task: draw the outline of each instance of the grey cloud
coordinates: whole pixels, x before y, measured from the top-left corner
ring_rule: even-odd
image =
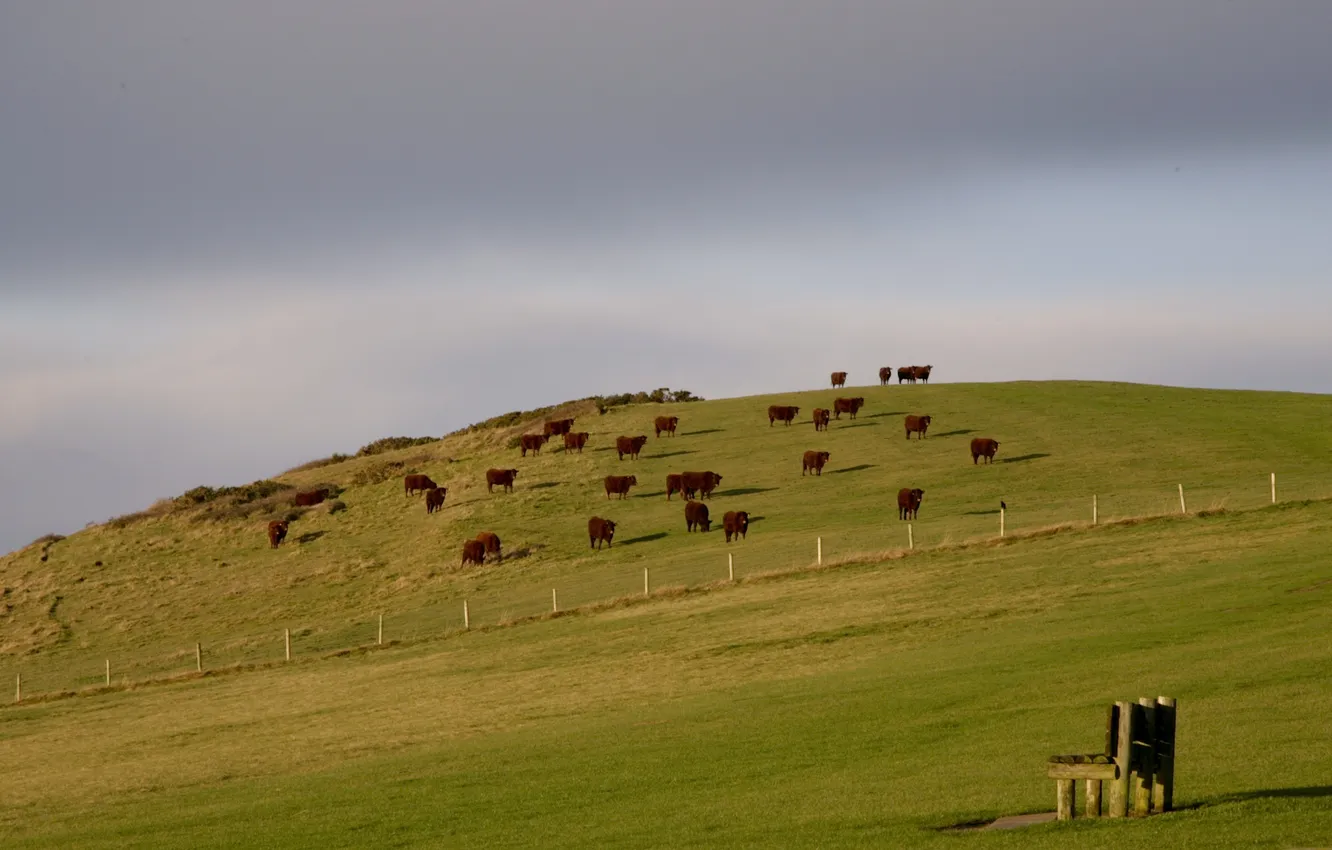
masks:
[[[1080,160],[1330,138],[1332,7],[1317,2],[1219,3],[1212,0],[974,4],[926,2],[573,2],[397,3],[314,2],[209,4],[138,2],[9,4],[0,13],[0,110],[6,129],[0,172],[0,255],[11,269],[87,268],[109,260],[137,267],[290,255],[351,242],[448,241],[460,232],[605,227],[707,199],[759,191],[770,179],[818,184],[880,172],[928,181],[1020,163]]]

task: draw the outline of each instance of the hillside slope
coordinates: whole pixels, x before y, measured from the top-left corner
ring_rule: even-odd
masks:
[[[896,517],[895,494],[900,487],[922,487],[927,495],[913,533],[917,546],[994,535],[1002,498],[1010,531],[1089,519],[1095,493],[1102,518],[1178,511],[1177,484],[1184,484],[1190,508],[1259,506],[1268,500],[1268,474],[1277,472],[1282,499],[1332,496],[1332,398],[1291,394],[1189,390],[1125,384],[1052,382],[850,388],[674,405],[636,405],[580,418],[575,427],[593,434],[583,455],[552,450],[524,459],[507,445],[517,429],[460,435],[445,441],[278,476],[293,487],[337,484],[346,510],[332,515],[320,506],[294,521],[288,543],[274,552],[263,536],[263,516],[210,518],[204,508],[86,529],[43,550],[32,548],[1,558],[0,675],[22,670],[34,690],[72,688],[100,682],[103,659],[110,659],[117,678],[167,673],[192,666],[195,641],[205,645],[211,665],[275,658],[282,629],[291,627],[299,653],[368,643],[380,612],[390,639],[436,634],[461,625],[464,598],[475,626],[547,610],[555,587],[562,607],[641,591],[645,566],[654,587],[724,578],[728,551],[739,574],[810,563],[820,536],[825,559],[905,546],[906,530]],[[724,481],[710,504],[716,521],[725,510],[745,509],[757,518],[747,541],[727,547],[720,533],[686,534],[680,501],[664,499],[665,474],[683,470],[717,470]],[[650,432],[654,415],[681,415],[679,436],[651,440],[639,461],[616,461],[614,437]],[[459,570],[458,547],[482,529],[498,532],[510,556],[502,563]],[[427,473],[450,490],[443,512],[427,517],[420,497],[404,498],[400,475],[409,469]],[[828,433],[814,433],[808,415],[840,394],[864,396],[868,403],[856,421],[835,421]],[[620,528],[612,550],[589,552],[585,522],[593,513],[617,520]],[[973,466],[967,448],[972,436],[992,436],[1002,443],[996,464]],[[483,473],[489,467],[519,468],[516,493],[487,493]],[[629,500],[606,502],[602,477],[634,473],[640,481]],[[800,456],[805,449],[830,450],[832,463],[821,478],[801,477]],[[900,423],[907,412],[933,415],[930,436],[906,441]],[[769,427],[765,411],[771,402],[801,405],[799,423]]]

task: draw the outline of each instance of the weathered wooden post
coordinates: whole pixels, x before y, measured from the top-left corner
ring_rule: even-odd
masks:
[[[290,629],[286,628],[284,631],[285,655],[285,661],[291,661],[291,650]]]
[[[1271,503],[1275,505],[1277,501],[1276,492],[1276,476],[1274,472],[1270,476],[1271,492]]]
[[[649,571],[647,567],[645,567],[643,577],[643,590],[644,596],[650,596],[649,583]]]
[[[1132,703],[1121,701],[1115,703],[1114,709],[1115,719],[1114,758],[1117,769],[1117,777],[1111,781],[1109,796],[1108,816],[1112,818],[1126,817],[1128,812],[1130,761],[1133,732],[1133,718]]]
[[[914,540],[913,533],[912,524],[908,523],[908,534],[909,550],[914,550]]]
[[[1187,512],[1184,491],[1181,482],[1178,486],[1179,490],[1179,494],[1181,514],[1186,514]]]
[[[469,614],[468,601],[464,600],[463,610],[464,616],[464,625],[465,629],[470,629],[470,619]]]
[[[1092,520],[1095,527],[1098,523],[1098,499],[1097,495],[1093,495],[1093,516]]]
[[[1005,516],[1006,512],[1005,508],[1001,507],[1000,516],[1000,536],[1002,539],[1005,535]]]
[[[1153,809],[1158,812],[1168,812],[1173,810],[1173,793],[1177,708],[1176,701],[1173,697],[1159,696],[1156,703],[1156,726],[1157,758],[1155,780],[1153,787]]]
[[[1153,777],[1156,771],[1155,700],[1148,698],[1140,698],[1134,710],[1136,715],[1134,734],[1134,767],[1132,779],[1133,797],[1133,817],[1145,817],[1150,814],[1153,794]]]
[[[16,673],[16,693],[15,702],[19,704],[22,700],[22,688],[21,673]]]
[[[1057,819],[1061,821],[1071,820],[1074,816],[1076,779],[1060,779],[1056,781],[1057,799]]]
[[[196,668],[197,672],[202,672],[202,663],[201,644],[196,642]]]
[[[108,658],[105,662],[105,684],[108,688],[111,683],[109,660]]]
[[[1101,814],[1102,788],[1103,781],[1098,779],[1086,779],[1085,784],[1085,817],[1090,818],[1099,818]]]
[[[383,645],[383,615],[381,612],[378,617],[377,645]]]
[[[552,612],[557,614],[558,610],[558,605],[556,589],[552,587]]]
[[[733,555],[730,553],[728,553],[728,575],[729,581],[734,582]]]
[[[817,538],[816,562],[818,565],[822,565],[822,555],[821,536]]]

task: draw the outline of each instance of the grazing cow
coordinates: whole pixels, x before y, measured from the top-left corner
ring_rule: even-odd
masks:
[[[917,518],[919,508],[923,498],[924,491],[920,489],[912,489],[904,488],[899,491],[898,497],[899,519],[905,520]]]
[[[839,398],[834,400],[833,417],[839,419],[842,412],[848,413],[850,418],[854,420],[864,404],[864,397],[848,398]]]
[[[668,474],[666,480],[666,494],[669,502],[673,493],[679,492],[683,493],[682,475],[677,473],[675,474]]]
[[[504,492],[513,492],[514,480],[518,474],[518,469],[509,469],[505,470],[492,468],[487,471],[486,476],[488,488],[488,492],[493,493],[493,487],[499,485],[504,486]]]
[[[808,471],[812,471],[817,475],[821,476],[822,469],[828,461],[830,457],[830,453],[821,451],[811,451],[804,452],[802,463],[802,478]]]
[[[635,475],[623,476],[616,476],[612,475],[605,478],[604,482],[606,497],[609,500],[612,494],[618,494],[620,499],[626,498],[629,491],[632,486],[636,486],[638,482]]]
[[[897,376],[900,384],[906,382],[915,383],[915,377],[914,368],[908,366],[906,367],[899,367],[897,371]]]
[[[297,507],[308,507],[315,506],[322,503],[330,497],[330,491],[328,488],[322,488],[311,491],[296,493],[293,500],[293,505]]]
[[[646,443],[648,439],[644,434],[639,436],[631,437],[622,436],[617,438],[616,443],[616,449],[619,460],[623,460],[624,456],[628,455],[633,459],[637,459],[642,448]]]
[[[732,511],[725,514],[723,520],[723,526],[727,543],[732,542],[732,537],[741,538],[746,537],[749,520],[748,513],[744,511]]]
[[[710,498],[711,493],[722,480],[722,476],[711,471],[697,472],[685,472],[681,474],[682,497],[692,500],[697,492],[702,498]]]
[[[918,439],[923,439],[931,422],[931,416],[920,416],[908,415],[905,419],[905,427],[906,439],[909,439],[912,433],[918,433]]]
[[[566,453],[575,448],[580,455],[590,436],[588,432],[580,432],[576,433],[571,432],[563,434],[564,446]]]
[[[588,523],[588,531],[590,542],[590,547],[600,550],[603,541],[610,548],[616,528],[616,522],[598,517],[592,517]]]
[[[544,423],[543,435],[548,439],[553,436],[565,435],[571,432],[574,421],[572,418],[557,420],[549,420]]]
[[[413,495],[418,491],[422,492],[435,489],[438,485],[426,475],[422,474],[409,474],[404,477],[404,489],[406,497]]]
[[[428,515],[443,509],[447,488],[438,487],[430,490],[426,491],[426,507]]]
[[[929,383],[930,374],[932,369],[932,365],[927,365],[923,367],[913,367],[915,375],[915,378],[926,384]]]
[[[978,463],[978,458],[983,456],[987,458],[987,463],[992,463],[999,446],[999,442],[990,438],[974,438],[971,442],[970,448],[973,459],[973,464]]]
[[[520,444],[521,456],[525,458],[529,450],[539,455],[542,447],[549,440],[549,435],[541,434],[525,434],[520,436]]]
[[[655,434],[658,439],[664,431],[673,437],[675,436],[679,420],[679,416],[662,417],[655,417],[654,424]]]
[[[465,566],[470,562],[480,565],[484,563],[486,552],[486,548],[484,542],[475,539],[464,542],[462,550],[461,566]]]
[[[271,548],[275,549],[279,547],[285,538],[289,527],[289,522],[276,520],[270,522],[267,527],[267,533]]]
[[[690,501],[685,504],[685,515],[688,532],[693,532],[696,528],[702,532],[710,531],[709,508],[701,502]]]
[[[770,422],[770,428],[775,421],[783,421],[788,427],[798,414],[800,408],[793,406],[783,406],[773,405],[768,408],[768,414]]]
[[[498,535],[492,532],[487,531],[483,531],[477,534],[476,540],[484,545],[484,549],[486,556],[494,555],[496,563],[502,560],[502,546],[501,541]]]
[[[826,431],[828,427],[830,419],[830,413],[828,409],[817,408],[812,411],[812,416],[816,432],[822,430]]]
[[[881,386],[889,385],[892,379],[893,371],[890,366],[880,367],[878,374],[880,380]]]
[[[831,373],[831,382],[833,387],[836,388],[844,387],[847,376],[847,372],[841,371],[843,372],[835,372]]]

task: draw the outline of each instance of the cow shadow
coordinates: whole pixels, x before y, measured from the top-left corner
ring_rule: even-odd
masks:
[[[506,551],[503,555],[503,561],[526,558],[545,548],[544,544],[534,544]]]
[[[326,535],[327,531],[316,531],[312,532],[307,532],[296,539],[297,543],[302,545],[314,542]]]
[[[996,515],[1000,513],[1000,509],[992,509],[990,510],[982,510],[965,512],[961,515],[968,516],[981,516]]]
[[[831,475],[840,474],[853,473],[876,467],[876,464],[860,464],[855,466],[832,470],[828,470],[827,474]]]
[[[693,436],[724,432],[725,429],[715,428],[708,429],[704,429],[680,433],[681,436]]]
[[[966,435],[975,433],[975,429],[957,429],[952,431],[935,433],[937,438]]]
[[[840,426],[841,429],[846,429],[860,427],[865,427],[878,426],[882,424],[877,422],[857,422],[859,421],[846,424]],[[837,423],[836,419],[833,423]]]
[[[633,538],[622,540],[619,545],[626,546],[659,540],[666,537],[669,534],[666,532],[658,532],[650,534],[644,535]]]
[[[615,450],[615,446],[604,446],[590,450],[593,452],[609,452]]]
[[[1052,456],[1048,453],[1032,453],[1010,458],[1004,458],[999,460],[1000,463],[1017,463],[1046,458]]]
[[[560,486],[560,482],[541,482],[529,486],[528,489],[533,490],[545,489]]]
[[[715,492],[713,495],[720,496],[737,496],[758,494],[772,491],[778,489],[774,487],[752,487],[748,488],[738,488]]]
[[[906,416],[906,411],[895,411],[893,412],[885,412],[865,415],[864,418],[874,419],[879,418],[889,417]]]
[[[694,450],[678,450],[680,451],[675,451],[656,454],[646,456],[646,459],[660,459],[689,454],[698,453]]]

